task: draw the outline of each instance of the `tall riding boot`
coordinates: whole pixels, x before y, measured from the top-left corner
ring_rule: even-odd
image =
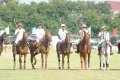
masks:
[[[77,44],[76,47],[77,47],[77,51],[74,52],[79,53],[79,44]]]

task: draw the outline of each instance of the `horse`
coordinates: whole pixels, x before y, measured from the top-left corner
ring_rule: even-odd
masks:
[[[89,42],[90,44],[90,35],[86,32],[84,30],[84,35],[83,39],[79,42],[78,46],[80,59],[81,61],[81,69],[88,69],[86,68],[90,69],[90,57],[91,51],[90,46]],[[87,60],[88,60],[88,61],[87,62]]]
[[[36,59],[34,55],[35,50],[39,47],[37,45],[36,38],[35,37],[31,37],[35,39],[33,40],[30,39],[29,42],[29,48],[31,56],[31,60],[30,58],[31,62],[32,68],[35,69],[34,65],[36,64]],[[33,64],[33,58],[35,62]]]
[[[69,57],[70,59],[71,49],[70,38],[70,34],[68,33],[66,33],[66,36],[65,41],[61,42],[58,42],[56,45],[56,49],[58,60],[58,65],[59,69],[61,69],[60,62],[60,56],[62,53],[62,69],[64,69],[64,59],[66,55],[67,57],[68,69],[70,69],[70,64]]]
[[[118,49],[118,53],[120,54],[120,40],[117,45]]]
[[[100,71],[101,69],[105,70],[106,67],[106,70],[109,70],[109,63],[110,55],[113,55],[111,54],[112,50],[112,47],[111,43],[106,40],[104,40],[99,46],[98,52],[99,52],[100,66]]]
[[[0,57],[3,50],[3,42],[8,42],[9,41],[9,37],[7,35],[5,31],[0,37]]]
[[[35,69],[34,64],[35,66],[36,62],[36,58],[35,57],[37,54],[41,53],[41,59],[42,63],[41,66],[43,70],[44,66],[44,63],[45,65],[45,69],[47,69],[47,60],[50,48],[50,43],[52,39],[52,34],[49,32],[45,32],[45,34],[44,38],[39,41],[39,44],[38,44],[35,42],[34,42],[30,44],[31,48],[30,46],[31,60],[32,68]],[[38,52],[34,52],[38,49],[39,51],[39,53]],[[33,65],[33,58],[35,61],[35,62]],[[45,54],[45,58],[44,60],[44,56]],[[34,48],[32,48],[33,46]],[[37,49],[35,48],[37,47]],[[37,46],[37,45],[38,45],[39,46]],[[34,46],[35,46],[36,47],[34,47]],[[45,60],[45,63],[44,62]]]
[[[26,32],[23,33],[23,38],[19,41],[17,45],[12,44],[14,45],[12,45],[12,50],[13,54],[14,64],[13,68],[15,69],[16,65],[16,54],[20,55],[19,56],[19,68],[22,69],[22,59],[21,59],[23,55],[24,57],[24,69],[26,69],[26,59],[28,52],[28,33]]]

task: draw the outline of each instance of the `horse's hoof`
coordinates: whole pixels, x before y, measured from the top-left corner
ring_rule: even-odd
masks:
[[[105,68],[101,69],[104,71],[105,71]]]
[[[71,67],[68,67],[68,71],[70,68]]]
[[[61,68],[62,67],[59,67],[59,71]]]
[[[88,70],[90,70],[90,67],[88,67]]]
[[[108,70],[109,70],[109,68],[105,69]]]
[[[33,64],[36,65],[37,61]]]
[[[78,54],[79,52],[80,51],[76,51],[74,52]]]
[[[113,55],[112,51],[110,54],[111,55]]]
[[[120,54],[120,52],[117,53]]]
[[[37,69],[34,67],[32,67],[32,69]]]
[[[37,68],[32,68],[35,69]]]

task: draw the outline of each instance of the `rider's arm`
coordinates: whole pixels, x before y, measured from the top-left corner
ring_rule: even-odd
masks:
[[[15,36],[16,38],[19,32],[18,28],[15,32]]]
[[[99,39],[101,39],[101,33],[100,31],[98,35]]]
[[[61,29],[59,29],[58,36],[59,39],[62,39],[60,37],[61,33]]]

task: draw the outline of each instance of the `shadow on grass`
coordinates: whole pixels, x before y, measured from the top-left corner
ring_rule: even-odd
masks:
[[[20,71],[20,70],[22,71],[23,70],[25,71],[26,70],[26,71],[29,71],[32,70],[33,71],[33,70],[53,70],[53,71],[59,71],[59,70],[62,71],[63,70],[63,71],[66,71],[69,70],[69,71],[104,71],[99,69],[86,69],[86,70],[85,69],[56,69],[54,68],[54,69],[53,68],[49,68],[49,69],[41,69],[41,68],[37,68],[37,69],[0,69],[1,72],[2,70],[6,70],[6,71],[9,70],[10,71],[10,70],[13,70],[14,71],[16,70],[17,71],[17,70]],[[120,69],[110,69],[110,70],[108,70],[108,71],[120,71]],[[107,70],[106,71],[107,71]]]
[[[87,70],[83,69],[51,69],[53,68],[47,70],[65,70],[78,71],[101,71],[103,70],[97,69],[85,69]],[[111,69],[108,71],[120,71],[120,69]]]

